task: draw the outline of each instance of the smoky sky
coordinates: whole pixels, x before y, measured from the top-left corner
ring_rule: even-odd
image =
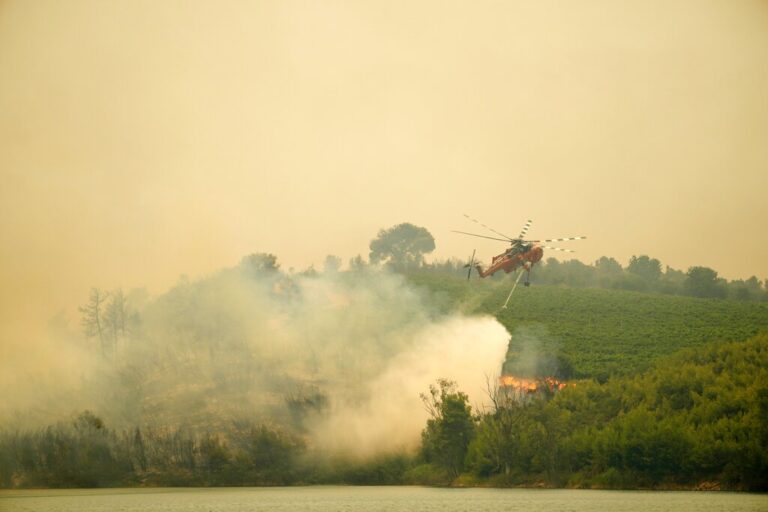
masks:
[[[625,264],[632,254],[648,254],[677,269],[705,264],[729,278],[768,277],[768,244],[764,238],[768,176],[768,4],[764,1],[390,2],[5,1],[0,2],[0,299],[4,343],[26,344],[31,323],[64,310],[71,316],[91,286],[166,289],[182,274],[203,277],[253,251],[275,252],[286,269],[320,265],[325,255],[364,256],[377,230],[405,221],[426,227],[436,237],[436,257],[466,257],[476,248],[485,261],[501,249],[492,241],[471,240],[449,230],[475,230],[460,214],[467,212],[503,232],[516,233],[527,219],[533,219],[532,237],[589,236],[571,245],[585,263],[607,254]]]

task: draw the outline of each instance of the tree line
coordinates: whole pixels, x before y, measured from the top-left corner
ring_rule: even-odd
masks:
[[[703,349],[683,351],[657,364],[651,371],[629,378],[612,379],[603,384],[583,380],[553,395],[552,390],[532,395],[490,387],[491,410],[472,412],[467,396],[446,380],[426,398],[434,412],[424,431],[419,464],[409,471],[422,483],[445,483],[508,485],[532,485],[611,488],[686,488],[768,490],[768,335],[761,335],[744,342],[711,345]]]
[[[768,301],[768,290],[765,282],[754,276],[747,279],[728,280],[719,276],[716,270],[702,266],[694,266],[685,271],[674,269],[668,266],[664,267],[658,259],[643,255],[631,257],[626,267],[613,258],[602,257],[592,264],[586,264],[576,260],[561,261],[554,258],[548,258],[534,266],[531,276],[532,281],[537,284],[556,285],[578,288],[601,288],[707,298],[760,301]],[[410,267],[406,272],[410,274],[429,273],[466,277],[467,273],[466,262],[454,259],[425,263],[419,267]],[[496,280],[503,278],[504,272],[498,272],[488,279]]]
[[[304,451],[304,440],[282,429],[260,424],[235,425],[228,432],[196,431],[180,428],[139,428],[119,431],[111,429],[94,413],[85,410],[70,422],[61,422],[39,430],[3,432],[0,436],[0,487],[100,487],[145,485],[154,486],[201,485],[285,485],[293,483],[307,471],[298,462],[298,455]]]
[[[753,276],[747,279],[728,280],[719,276],[716,270],[703,266],[693,266],[684,271],[662,265],[661,261],[647,255],[633,255],[624,267],[614,258],[603,256],[592,264],[585,264],[577,260],[560,261],[554,258],[549,258],[535,265],[531,276],[539,283],[577,287],[595,287],[711,298],[743,300],[768,300],[768,288],[765,281]],[[467,274],[467,261],[451,259],[427,263],[424,257],[435,249],[435,240],[426,228],[404,223],[380,231],[370,244],[369,260],[371,264],[380,264],[399,272],[429,272],[456,275]],[[355,261],[356,266],[365,265],[359,255]],[[498,272],[492,277],[496,279],[503,277],[504,272]]]
[[[285,425],[237,424],[215,431],[205,430],[136,428],[120,431],[112,430],[96,415],[86,410],[71,421],[31,431],[0,431],[0,487],[92,487],[134,485],[281,485],[317,483],[530,486],[609,488],[717,488],[764,491],[768,489],[768,335],[762,334],[744,342],[722,343],[679,353],[660,362],[643,374],[606,381],[579,381],[558,392],[550,388],[530,394],[488,384],[489,409],[473,411],[467,396],[450,380],[441,380],[421,396],[429,415],[417,453],[404,452],[382,455],[366,461],[314,456],[300,433]]]
[[[422,396],[429,415],[417,453],[404,452],[382,455],[369,460],[319,457],[305,439],[304,431],[292,424],[239,423],[217,428],[152,428],[140,424],[126,430],[113,429],[93,412],[84,411],[71,420],[36,429],[0,429],[0,487],[93,487],[127,485],[283,485],[309,483],[398,484],[402,483],[447,484],[537,485],[620,488],[624,487],[693,486],[710,480],[726,488],[764,490],[768,477],[768,336],[762,335],[742,343],[720,344],[689,350],[662,361],[643,374],[581,381],[557,393],[545,392],[520,396],[489,384],[490,410],[472,411],[467,396],[448,380],[440,381]],[[746,281],[724,281],[713,271],[676,271],[647,256],[633,257],[626,268],[611,258],[601,258],[594,265],[550,259],[535,268],[533,277],[541,283],[579,287],[601,287],[708,297],[765,300],[764,284],[753,277]],[[463,261],[425,262],[424,257],[435,245],[426,229],[408,225],[409,241],[398,240],[399,226],[380,232],[367,263],[361,256],[350,261],[350,273],[375,263],[410,276],[426,275],[465,290]],[[94,289],[81,311],[83,329],[105,357],[111,357],[142,328],[133,295]],[[256,253],[243,259],[239,269],[257,276],[280,271],[276,256]],[[310,397],[288,397],[286,404],[302,419],[302,408],[311,407],[322,413],[326,403],[322,394]],[[323,271],[340,272],[341,259],[329,255]],[[280,279],[281,293],[290,293],[291,278]],[[561,370],[567,366],[559,359],[552,364]],[[750,306],[717,301],[722,306]],[[317,275],[312,268],[301,274]],[[526,312],[518,307],[516,319]]]

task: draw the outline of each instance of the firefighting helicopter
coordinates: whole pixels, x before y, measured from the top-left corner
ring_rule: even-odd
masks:
[[[503,238],[492,237],[460,231],[453,232],[467,235],[510,243],[510,247],[502,253],[493,257],[490,266],[484,270],[481,264],[474,261],[474,250],[469,263],[465,266],[468,270],[468,280],[474,267],[482,279],[502,270],[509,273],[522,268],[526,276],[524,286],[530,286],[530,273],[535,263],[539,262],[543,257],[544,249],[573,253],[573,250],[539,244],[543,242],[558,242],[587,239],[584,236],[538,240],[527,240],[523,239],[532,223],[531,219],[527,221],[516,238],[512,238],[499,232],[475,219],[464,214],[466,218]],[[523,273],[520,273],[510,294],[514,291]]]

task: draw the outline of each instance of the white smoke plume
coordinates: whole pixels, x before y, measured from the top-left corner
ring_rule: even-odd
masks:
[[[509,335],[504,327],[491,317],[471,318],[453,316],[425,326],[414,335],[412,345],[391,358],[384,370],[363,386],[365,399],[360,403],[334,403],[333,413],[314,430],[321,446],[335,452],[360,455],[368,455],[381,451],[412,448],[418,439],[418,434],[424,426],[427,415],[422,406],[419,395],[438,379],[444,377],[457,382],[461,390],[467,393],[473,405],[487,401],[485,376],[497,373],[505,354]]]
[[[129,428],[135,425],[225,429],[242,420],[284,424],[298,421],[312,447],[336,453],[365,455],[412,447],[417,443],[426,418],[418,395],[439,378],[454,379],[474,404],[483,401],[486,375],[499,373],[510,334],[493,318],[438,313],[430,307],[428,297],[396,275],[381,271],[369,270],[288,276],[263,264],[262,260],[246,258],[241,265],[195,283],[185,280],[161,296],[144,304],[129,295],[128,304],[133,316],[127,334],[103,357],[95,340],[61,343],[59,364],[50,374],[71,376],[54,386],[43,382],[25,396],[24,404],[46,404],[47,417],[89,408],[102,416],[110,427]],[[20,401],[3,406],[3,422],[19,414]]]

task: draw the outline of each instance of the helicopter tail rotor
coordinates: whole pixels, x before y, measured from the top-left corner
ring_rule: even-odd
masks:
[[[470,259],[468,264],[464,265],[464,268],[468,268],[467,279],[469,282],[471,275],[472,269],[474,268],[475,262],[474,258],[475,256],[476,250],[473,249],[473,252]]]

